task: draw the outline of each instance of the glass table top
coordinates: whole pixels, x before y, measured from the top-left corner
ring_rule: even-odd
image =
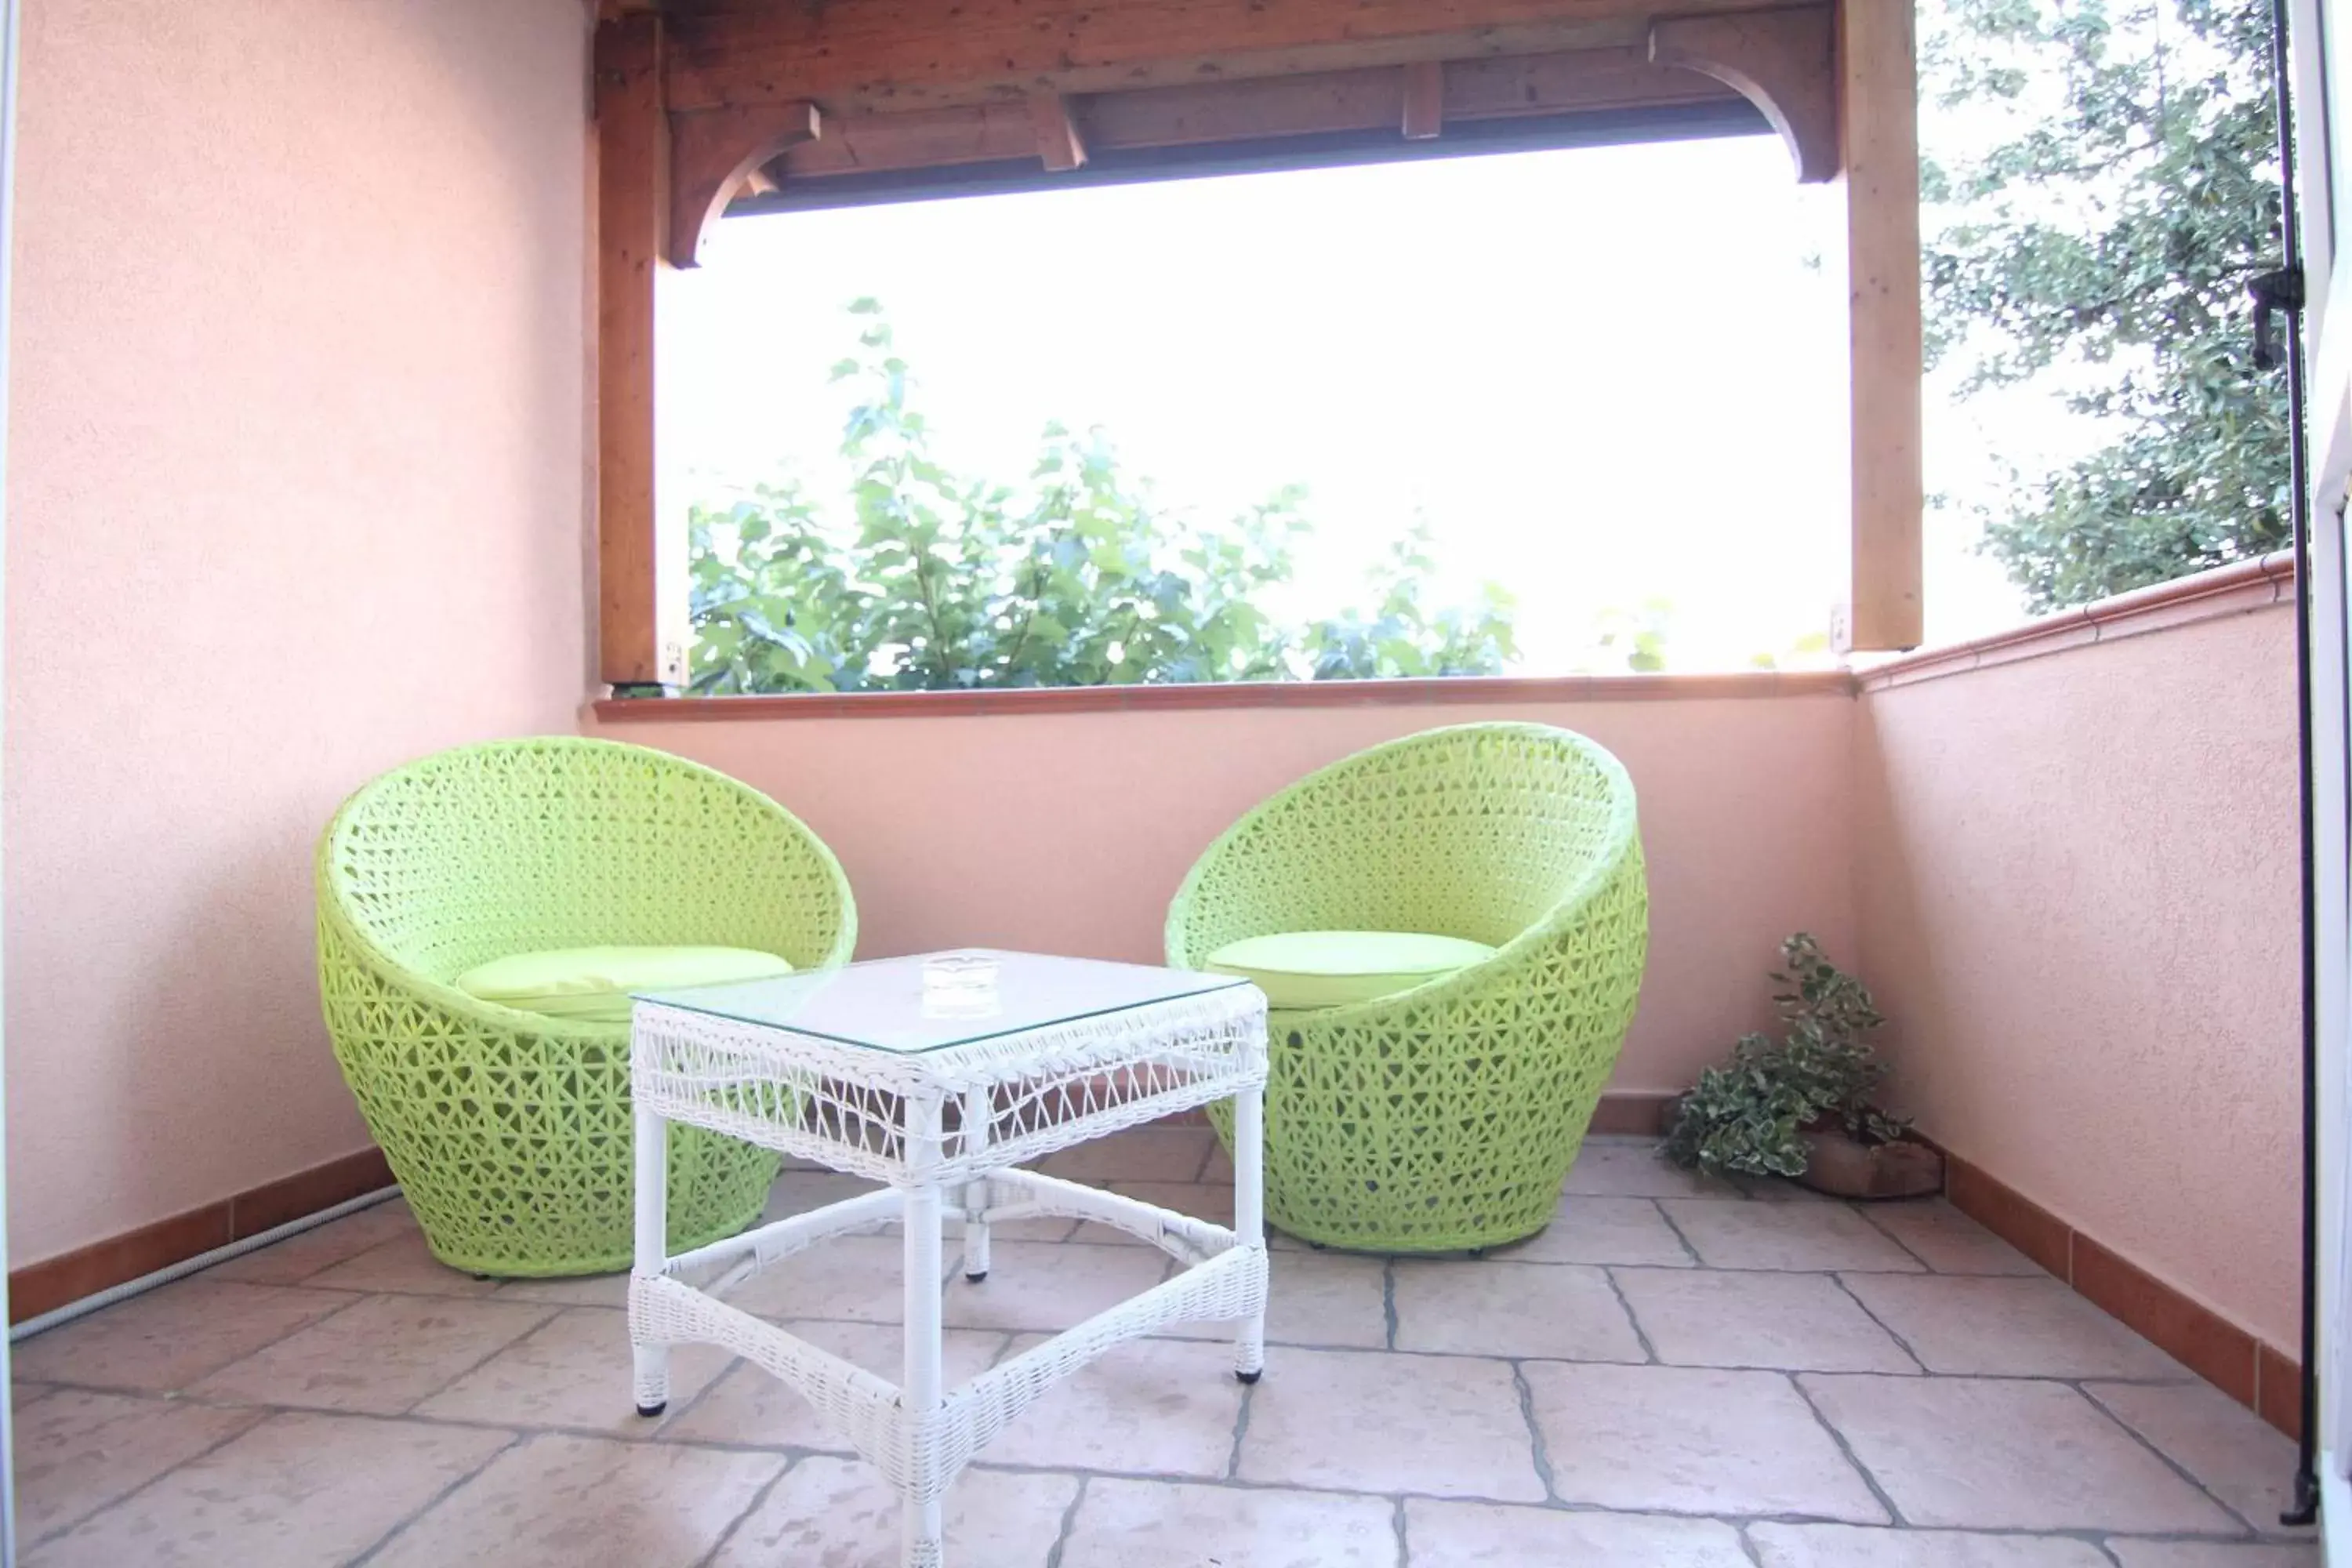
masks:
[[[634,999],[881,1051],[918,1053],[990,1039],[1247,984],[1239,977],[1110,962],[981,949],[875,960],[768,979],[633,994]]]

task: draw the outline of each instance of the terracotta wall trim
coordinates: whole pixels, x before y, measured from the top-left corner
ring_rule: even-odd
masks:
[[[2292,602],[2294,570],[2292,551],[2281,551],[2062,611],[1998,633],[1910,653],[1856,671],[1861,690],[1866,693],[2204,620]]]
[[[593,704],[599,722],[761,721],[798,719],[942,717],[1145,710],[1433,705],[1494,705],[1644,700],[1749,700],[1854,693],[1853,677],[1844,670],[1759,671],[1717,674],[1541,677],[1459,677],[1393,680],[1282,681],[716,697],[604,699]]]
[[[2214,1310],[2079,1230],[1980,1168],[1947,1150],[1947,1196],[1954,1206],[1986,1226],[2107,1313],[2146,1338],[2291,1437],[2297,1435],[2301,1415],[2300,1367],[2294,1356],[2271,1346]]]
[[[370,1148],[50,1258],[11,1270],[8,1276],[9,1321],[15,1323],[37,1317],[93,1294],[393,1184],[394,1179],[381,1150]]]

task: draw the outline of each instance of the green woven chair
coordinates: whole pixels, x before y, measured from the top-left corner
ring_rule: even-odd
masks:
[[[1318,931],[1409,931],[1468,939],[1498,948],[1491,958],[1397,994],[1346,1006],[1270,1013],[1271,1068],[1265,1123],[1267,1217],[1282,1229],[1311,1242],[1362,1251],[1425,1252],[1486,1247],[1528,1237],[1547,1225],[1633,1016],[1646,954],[1646,891],[1633,787],[1618,760],[1590,740],[1555,727],[1504,723],[1444,728],[1376,747],[1320,770],[1256,807],[1208,848],[1176,896],[1165,931],[1169,963],[1194,969],[1228,942],[1271,933]],[[1211,1115],[1230,1145],[1230,1110],[1217,1105]]]
[[[475,965],[511,953],[598,944],[709,944],[761,949],[805,968],[846,962],[856,936],[853,897],[834,855],[796,819],[751,787],[664,752],[601,741],[560,737],[499,742],[442,752],[373,781],[344,804],[322,837],[316,859],[321,998],[338,1063],[438,1258],[483,1276],[550,1276],[619,1270],[632,1262],[633,1204],[627,1026],[514,1011],[455,990],[448,982]],[[741,1231],[761,1212],[780,1162],[772,1152],[680,1128],[669,1139],[671,1250],[679,1251]]]

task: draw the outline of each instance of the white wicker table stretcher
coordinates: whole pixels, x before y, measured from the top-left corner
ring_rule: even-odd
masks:
[[[1055,1384],[1119,1343],[1176,1322],[1235,1322],[1237,1376],[1254,1383],[1261,1371],[1268,1263],[1264,1241],[1261,1140],[1266,1056],[1265,996],[1254,986],[1219,975],[970,949],[755,982],[644,995],[634,1004],[635,1239],[628,1311],[638,1410],[651,1416],[667,1405],[668,1346],[708,1342],[734,1352],[795,1389],[903,1497],[902,1563],[911,1568],[941,1563],[941,1496],[982,1447]],[[969,1288],[984,1289],[991,1226],[1041,1215],[1088,1220],[1134,1234],[1188,1266],[1166,1281],[950,1390],[942,1387],[942,1226],[950,1215],[961,1225]],[[827,1238],[895,1220],[904,1230],[904,1365],[897,1385],[728,1304],[722,1297],[761,1268]],[[673,1258],[667,1251],[667,1127],[675,1121],[734,1136],[887,1185]],[[1142,1202],[1015,1167],[1088,1139],[1228,1097],[1234,1101],[1235,1224],[1229,1229]]]

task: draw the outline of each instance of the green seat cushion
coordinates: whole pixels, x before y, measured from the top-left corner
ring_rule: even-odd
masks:
[[[574,1020],[625,1023],[630,1018],[631,992],[751,980],[790,973],[794,966],[778,955],[755,950],[720,946],[636,946],[616,945],[541,951],[510,955],[482,963],[455,977],[454,987],[479,999],[512,1008]]]
[[[1248,978],[1265,993],[1272,1008],[1289,1010],[1320,1009],[1360,1003],[1399,993],[1491,957],[1496,950],[1487,944],[1463,939],[1412,932],[1318,931],[1261,935],[1225,944],[1206,956],[1207,971]]]

